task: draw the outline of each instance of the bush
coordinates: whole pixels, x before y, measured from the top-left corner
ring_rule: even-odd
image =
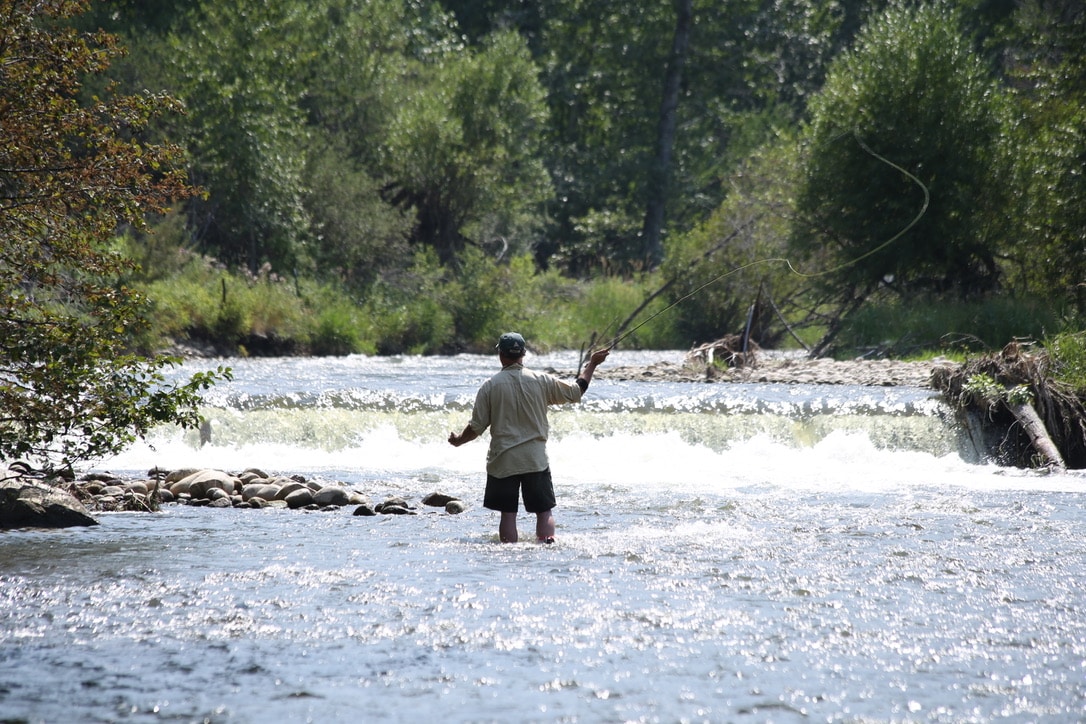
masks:
[[[926,353],[948,351],[975,352],[999,349],[1014,339],[1043,339],[1047,333],[1060,330],[1064,324],[1057,313],[1044,300],[997,297],[975,302],[949,302],[939,297],[908,303],[892,300],[867,304],[848,319],[837,338],[836,355],[844,357],[873,352],[888,356],[919,356]]]
[[[334,288],[309,282],[303,284],[282,279],[266,270],[257,276],[227,271],[208,259],[194,257],[178,276],[148,284],[146,291],[153,305],[151,337],[159,347],[174,341],[210,342],[226,354],[288,354],[292,353],[343,354],[374,350],[372,342],[363,339],[363,332],[371,332],[361,321],[361,310]]]
[[[973,51],[952,3],[919,4],[892,2],[861,31],[852,50],[834,60],[822,91],[812,99],[806,139],[809,151],[796,204],[804,223],[796,225],[791,242],[798,251],[815,254],[831,248],[836,257],[824,280],[830,287],[863,295],[891,278],[895,289],[906,296],[953,290],[976,297],[994,288],[998,281],[999,243],[1010,234],[1006,212],[1010,194],[1002,131],[1006,120],[1005,103],[983,59]],[[933,202],[925,206],[928,191]]]
[[[432,248],[417,252],[411,268],[398,279],[383,279],[375,284],[364,306],[366,316],[373,320],[377,354],[420,354],[451,351],[455,337],[455,319],[448,300],[459,297],[460,289],[445,283],[445,271]]]
[[[336,303],[321,308],[317,315],[315,327],[310,333],[309,342],[310,352],[315,355],[329,356],[362,353],[372,354],[376,349],[373,345],[363,341],[358,316],[360,310],[348,304]]]
[[[174,341],[212,343],[222,354],[435,354],[465,351],[490,352],[499,333],[515,329],[526,336],[534,350],[579,349],[597,334],[601,345],[611,340],[627,317],[661,284],[659,274],[646,275],[634,281],[610,277],[588,283],[564,278],[556,271],[538,272],[530,255],[516,256],[507,264],[498,264],[476,250],[465,253],[456,275],[440,263],[434,250],[418,251],[409,269],[401,275],[380,280],[370,288],[368,296],[356,304],[335,285],[287,281],[267,272],[255,277],[244,272],[231,273],[205,258],[193,257],[178,276],[145,285],[154,309],[150,347],[163,347]],[[667,313],[646,323],[622,342],[624,348],[673,348],[687,346],[677,330],[677,313]],[[633,329],[670,303],[662,296],[639,313],[626,329]]]

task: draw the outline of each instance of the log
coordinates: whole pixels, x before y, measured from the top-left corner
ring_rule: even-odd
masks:
[[[1047,468],[1061,472],[1066,472],[1066,465],[1057,447],[1051,439],[1043,422],[1031,404],[1027,403],[1019,404],[1013,404],[1007,403],[1007,407],[1016,420],[1020,423],[1028,436],[1034,448],[1041,456]]]

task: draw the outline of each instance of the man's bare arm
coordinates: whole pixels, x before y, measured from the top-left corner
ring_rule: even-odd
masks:
[[[610,349],[604,348],[593,353],[576,381],[581,388],[582,392],[586,391],[595,370],[597,366],[607,359]]]

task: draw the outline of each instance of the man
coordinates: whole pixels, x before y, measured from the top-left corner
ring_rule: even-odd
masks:
[[[521,491],[526,511],[537,514],[536,533],[539,542],[554,543],[555,523],[552,510],[556,503],[546,449],[549,426],[547,415],[547,405],[579,402],[591,379],[595,368],[607,358],[610,349],[594,351],[574,385],[548,374],[525,369],[522,363],[526,348],[525,339],[519,333],[504,333],[497,343],[502,370],[484,383],[477,393],[471,419],[461,433],[452,432],[447,440],[456,447],[478,438],[489,426],[492,432],[487,458],[487,479],[483,506],[500,512],[499,537],[502,543],[516,543],[518,538],[516,521]]]

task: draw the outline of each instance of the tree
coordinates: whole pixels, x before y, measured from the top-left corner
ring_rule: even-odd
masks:
[[[767,141],[780,121],[793,122],[807,100],[805,96],[820,84],[827,61],[845,39],[841,29],[845,12],[840,3],[811,0],[697,0],[668,3],[617,4],[608,0],[563,0],[538,6],[541,19],[516,12],[520,2],[487,3],[506,7],[495,16],[529,23],[552,107],[547,160],[559,197],[549,210],[554,220],[554,261],[579,276],[602,268],[626,272],[654,264],[668,235],[693,229],[724,199],[726,179],[743,158]]]
[[[121,50],[111,35],[77,33],[63,23],[87,7],[81,0],[58,0],[48,3],[19,0],[0,0],[0,347],[0,460],[24,457],[62,466],[115,452],[159,423],[197,425],[199,396],[219,375],[199,374],[184,382],[166,384],[164,370],[178,361],[168,356],[141,358],[127,352],[131,329],[141,324],[142,298],[118,282],[127,262],[105,249],[120,225],[145,226],[145,215],[164,212],[170,200],[189,194],[176,146],[146,143],[142,136],[155,115],[180,110],[173,100],[163,95],[109,96],[79,103],[81,80],[86,74],[101,73]]]
[[[667,63],[661,104],[656,143],[656,152],[650,168],[645,217],[642,232],[644,258],[651,269],[658,266],[663,259],[663,246],[661,238],[663,230],[668,181],[671,170],[671,159],[675,141],[678,107],[681,89],[683,69],[689,47],[693,18],[692,0],[675,0],[676,19],[672,49]]]
[[[310,220],[304,207],[305,117],[299,105],[303,92],[294,73],[312,50],[304,43],[314,10],[307,5],[281,0],[256,4],[238,0],[219,2],[205,1],[187,18],[187,26],[170,39],[177,62],[176,92],[184,99],[189,113],[183,138],[192,156],[191,172],[194,182],[206,189],[207,197],[190,202],[191,226],[206,249],[231,264],[246,264],[254,273],[264,262],[283,272],[293,271],[303,256]]]
[[[1015,131],[1016,188],[1021,190],[1014,216],[1022,221],[1022,229],[1011,255],[1015,265],[1028,290],[1058,302],[1071,301],[1080,313],[1086,310],[1086,290],[1081,283],[1086,274],[1086,89],[1086,6],[1075,0],[1030,0],[1018,3],[1002,57],[1018,104]]]
[[[1001,141],[1005,104],[987,69],[961,32],[957,17],[942,4],[916,6],[896,2],[863,29],[854,48],[833,63],[823,90],[812,100],[806,138],[808,156],[796,204],[803,220],[793,233],[793,248],[808,253],[830,250],[833,255],[823,280],[840,291],[844,310],[854,307],[881,285],[905,295],[954,292],[965,297],[987,292],[998,286],[1000,270],[996,260],[1008,230],[1001,213],[1007,201],[1006,158]],[[930,207],[912,226],[925,201],[925,188],[930,194]]]
[[[364,292],[378,277],[390,275],[392,271],[406,268],[411,259],[408,241],[411,225],[411,217],[381,200],[379,184],[357,165],[343,147],[331,145],[322,150],[315,148],[310,151],[306,177],[307,192],[306,205],[313,223],[311,257],[321,277],[338,280],[349,290],[356,293]]]
[[[451,263],[466,244],[505,240],[512,248],[528,248],[541,221],[543,204],[551,195],[551,186],[540,156],[546,113],[544,91],[537,78],[537,70],[518,34],[506,32],[492,35],[481,50],[446,56],[431,67],[420,68],[420,79],[406,91],[398,113],[392,121],[385,142],[385,175],[395,181],[395,196],[401,206],[413,208],[417,214],[416,241],[434,247],[443,263]]]

